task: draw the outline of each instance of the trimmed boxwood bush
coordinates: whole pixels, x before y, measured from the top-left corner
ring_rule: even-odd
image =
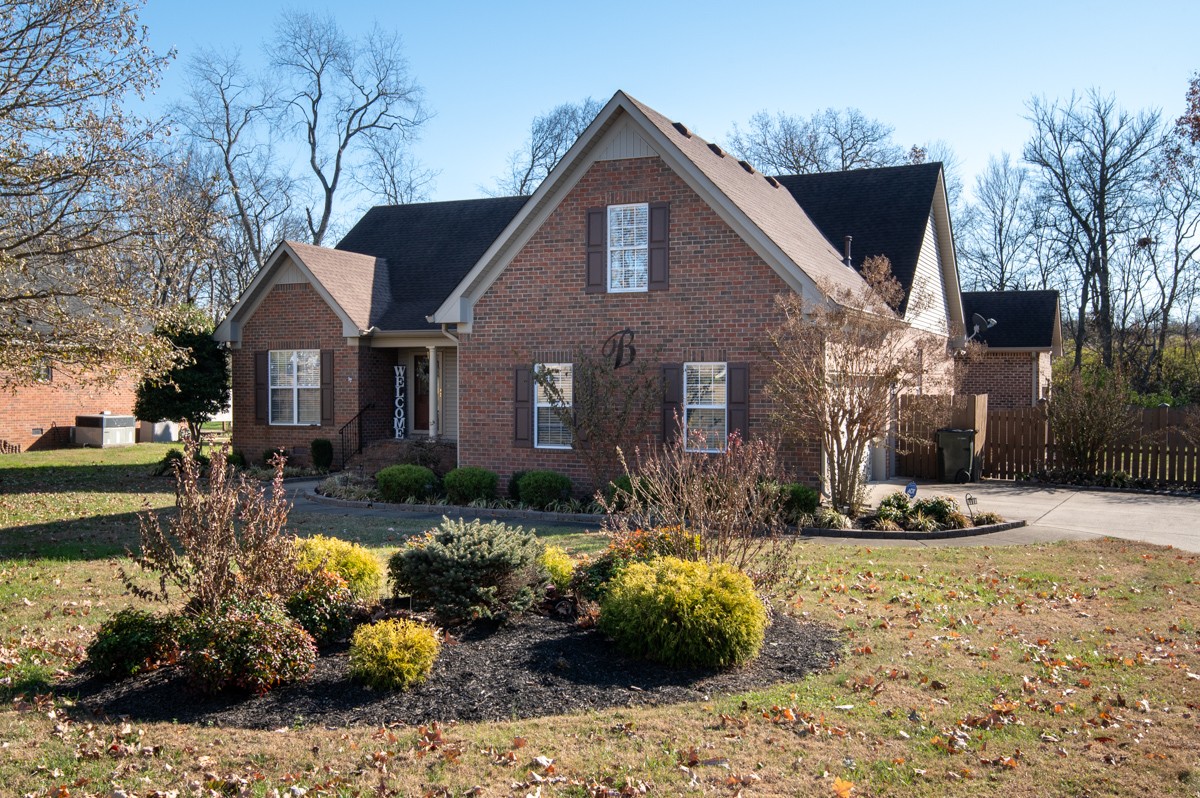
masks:
[[[806,485],[795,483],[784,483],[780,487],[784,494],[784,510],[789,521],[795,522],[802,518],[809,517],[815,514],[819,503],[819,495],[818,491]]]
[[[507,492],[508,498],[515,502],[519,502],[520,498],[519,483],[521,478],[528,472],[524,470],[518,470],[513,472],[510,476],[507,487]]]
[[[443,478],[443,486],[449,501],[453,504],[466,505],[478,500],[490,501],[495,499],[498,477],[496,473],[483,468],[467,466],[454,469]]]
[[[571,499],[571,482],[568,477],[553,471],[544,470],[542,471],[529,471],[520,478],[518,485],[520,500],[523,504],[536,509],[546,509],[559,502]]]
[[[767,616],[748,576],[729,565],[687,561],[672,557],[665,557],[646,563],[631,563],[613,579],[601,604],[599,628],[629,654],[679,666],[723,667],[744,664],[756,657],[762,646]]]
[[[343,638],[350,631],[359,605],[347,581],[337,573],[322,569],[314,575],[313,579],[302,589],[288,598],[285,604],[288,615],[310,634],[319,645],[326,645]]]
[[[318,469],[328,471],[331,467],[333,462],[334,450],[331,439],[318,438],[311,441],[310,446],[310,452],[313,466]]]
[[[524,611],[540,598],[540,590],[547,578],[539,562],[542,546],[533,532],[499,523],[443,519],[439,526],[402,546],[390,559],[389,570],[395,596],[409,595],[418,603],[429,606],[444,621],[450,622],[503,616]]]
[[[383,568],[373,554],[361,545],[328,536],[317,535],[312,537],[298,540],[296,545],[297,567],[302,571],[309,573],[322,569],[332,572],[344,579],[355,599],[366,602],[376,601],[383,582]]]
[[[280,605],[264,600],[227,602],[219,611],[202,613],[188,620],[180,636],[181,655],[180,662],[193,685],[202,692],[212,694],[231,688],[262,694],[277,686],[302,680],[311,674],[317,657],[317,650],[312,637],[288,616]]]
[[[402,619],[393,619],[359,627],[354,633],[349,650],[349,668],[352,676],[373,688],[382,689],[406,689],[422,682],[427,678],[440,651],[440,643],[436,631],[422,624]]]
[[[394,502],[403,502],[415,499],[420,500],[431,496],[437,491],[437,479],[433,471],[427,467],[410,464],[401,464],[382,469],[375,477],[381,494],[385,501]]]
[[[178,655],[177,618],[133,609],[124,609],[102,623],[86,651],[88,669],[97,676],[122,678],[175,661]]]

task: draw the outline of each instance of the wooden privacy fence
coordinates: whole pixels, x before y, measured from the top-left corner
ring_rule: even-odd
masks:
[[[1188,441],[1181,430],[1187,421],[1188,410],[1176,408],[1131,408],[1133,430],[1126,440],[1102,451],[1098,468],[1100,472],[1123,471],[1132,478],[1179,484],[1200,484],[1200,448]],[[988,412],[988,437],[984,449],[983,476],[1001,479],[1011,479],[1040,470],[1061,465],[1053,436],[1043,408],[1030,407],[1013,409],[996,409]]]
[[[937,449],[935,437],[936,430],[944,428],[963,429],[975,429],[975,458],[981,458],[988,433],[989,417],[987,407],[987,395],[932,396],[900,396],[899,403],[897,462],[897,474],[924,479],[936,479],[938,475]]]
[[[900,398],[897,474],[924,479],[937,479],[936,429],[945,428],[976,429],[976,458],[982,458],[982,476],[995,479],[1014,479],[1062,465],[1044,407],[988,409],[986,395],[953,397],[905,396]],[[1193,410],[1174,408],[1129,408],[1133,429],[1125,440],[1101,452],[1098,472],[1125,472],[1131,479],[1190,485],[1200,484],[1200,446],[1190,442],[1182,432]]]

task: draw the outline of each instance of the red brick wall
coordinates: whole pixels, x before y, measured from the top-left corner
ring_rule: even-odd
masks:
[[[76,415],[97,414],[107,410],[116,415],[131,415],[135,399],[135,380],[123,380],[107,385],[89,385],[78,380],[67,368],[53,368],[51,381],[23,387],[0,393],[0,441],[22,450],[52,448],[70,444],[69,428],[74,426]]]
[[[241,347],[233,351],[233,447],[252,461],[258,461],[267,450],[279,447],[289,448],[297,462],[309,462],[309,445],[314,438],[327,438],[334,443],[336,464],[339,445],[338,429],[359,411],[364,383],[359,378],[361,361],[371,359],[361,349],[347,345],[342,333],[342,322],[308,283],[274,285],[243,327]],[[254,352],[273,349],[330,349],[334,351],[334,424],[325,426],[275,426],[257,421],[255,409]]]
[[[967,366],[962,381],[961,392],[969,394],[988,394],[988,408],[1008,408],[1027,407],[1032,405],[1034,362],[1030,352],[1006,352],[984,351]],[[1046,355],[1045,359],[1048,365],[1050,356]]]
[[[595,163],[475,306],[472,332],[460,336],[460,463],[498,471],[502,486],[513,471],[547,467],[569,475],[579,488],[587,488],[586,470],[574,452],[513,447],[513,369],[552,352],[568,352],[582,345],[597,350],[611,334],[628,326],[635,331],[638,355],[662,363],[705,360],[749,363],[750,382],[749,429],[751,435],[768,433],[770,409],[762,391],[770,372],[767,333],[782,321],[773,298],[789,288],[718,215],[657,157]],[[585,294],[585,221],[587,208],[623,203],[669,201],[670,289],[662,293]],[[818,467],[818,452],[793,453],[797,476],[811,481]]]

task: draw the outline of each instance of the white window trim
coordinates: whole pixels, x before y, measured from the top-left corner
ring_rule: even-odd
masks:
[[[649,291],[649,258],[650,216],[649,203],[628,203],[619,205],[611,205],[607,207],[606,216],[606,286],[608,293],[644,293]],[[612,220],[613,212],[620,209],[641,207],[646,209],[646,243],[644,247],[613,247]],[[645,286],[639,287],[613,287],[612,276],[612,258],[614,251],[642,250],[646,252]]]
[[[533,448],[555,450],[573,450],[573,444],[543,444],[538,441],[538,412],[543,408],[557,419],[552,402],[540,402],[541,387],[535,378],[533,388],[534,392],[533,403]],[[534,365],[534,375],[543,370],[555,371],[559,372],[566,370],[570,375],[572,391],[572,402],[567,406],[573,408],[573,363],[540,363]],[[568,434],[572,431],[568,428]]]
[[[728,446],[729,431],[728,426],[729,378],[728,362],[705,362],[687,362],[683,364],[682,378],[683,382],[683,430],[685,446],[685,451],[697,453],[724,453]],[[725,372],[725,400],[724,404],[702,403],[692,404],[688,403],[687,378],[689,367],[716,366],[723,368]],[[688,425],[689,411],[693,409],[718,409],[722,411],[723,425],[722,439],[725,444],[720,448],[712,448],[698,449],[692,447]]]
[[[320,410],[318,410],[318,418],[316,422],[302,422],[297,420],[299,408],[299,392],[302,388],[306,390],[315,389],[319,392],[321,388],[320,365],[320,350],[312,349],[293,349],[289,350],[269,350],[267,364],[268,372],[268,403],[269,426],[320,427]],[[318,362],[317,380],[315,385],[299,385],[299,368],[294,368],[291,385],[283,385],[277,386],[273,384],[270,371],[271,355],[277,352],[290,352],[294,367],[295,361],[300,353],[316,353]],[[279,421],[275,420],[273,397],[276,391],[291,391],[291,401],[292,421]]]

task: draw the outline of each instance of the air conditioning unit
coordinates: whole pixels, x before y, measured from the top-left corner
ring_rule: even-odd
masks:
[[[74,441],[78,445],[102,448],[117,446],[134,445],[136,441],[136,418],[130,415],[92,414],[92,415],[76,415]]]

